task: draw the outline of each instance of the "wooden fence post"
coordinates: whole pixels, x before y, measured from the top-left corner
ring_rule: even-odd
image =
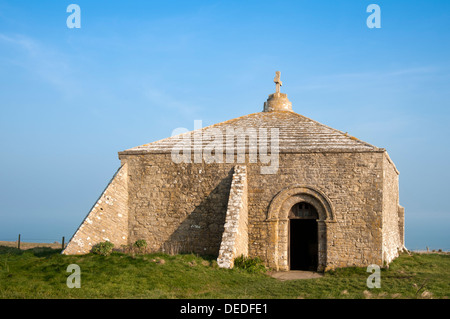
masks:
[[[18,248],[20,251],[20,248],[21,236],[19,233],[18,240]]]
[[[65,239],[64,235],[62,238],[62,249],[64,249]]]

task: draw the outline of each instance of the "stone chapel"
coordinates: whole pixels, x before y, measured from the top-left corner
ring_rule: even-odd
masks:
[[[366,267],[371,264],[386,266],[404,249],[404,208],[399,205],[399,172],[385,149],[376,147],[349,135],[294,112],[286,94],[279,92],[282,84],[279,71],[275,76],[276,92],[269,95],[262,111],[177,135],[119,152],[120,167],[75,233],[62,254],[88,254],[94,244],[108,240],[118,247],[131,244],[140,239],[145,239],[150,250],[171,253],[191,252],[203,255],[215,255],[220,267],[231,268],[236,257],[243,255],[262,259],[268,267],[277,270],[303,270],[324,271],[340,267],[357,266]]]

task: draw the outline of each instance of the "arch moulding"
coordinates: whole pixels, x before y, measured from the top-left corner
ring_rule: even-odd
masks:
[[[331,222],[335,221],[334,211],[331,202],[325,194],[321,191],[309,186],[295,185],[281,190],[273,199],[270,204],[268,212],[267,221],[274,221],[288,219],[289,209],[294,205],[300,202],[307,202],[315,207],[319,216],[319,221],[324,221]]]
[[[327,224],[336,222],[333,207],[327,196],[321,191],[309,186],[299,185],[295,185],[282,190],[274,197],[269,206],[267,218],[270,245],[267,248],[267,255],[269,263],[269,267],[272,267],[278,270],[289,270],[288,257],[288,253],[289,245],[288,241],[289,211],[296,203],[305,202],[311,204],[317,210],[318,216],[317,222],[318,228],[318,271],[325,269],[327,262]]]

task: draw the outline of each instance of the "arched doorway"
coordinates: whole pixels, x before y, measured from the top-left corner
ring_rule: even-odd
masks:
[[[306,202],[299,202],[291,207],[289,214],[289,264],[289,270],[300,270],[317,271],[318,265],[318,228],[317,221],[319,217],[317,211],[314,206]]]
[[[318,217],[316,221],[318,240],[318,260],[317,271],[324,271],[327,266],[328,233],[332,230],[336,221],[333,207],[331,202],[323,192],[310,186],[294,185],[282,190],[273,198],[269,206],[266,222],[268,227],[270,244],[267,246],[268,266],[278,270],[290,270],[289,259],[290,242],[289,237],[290,220],[289,215],[292,209],[296,204],[304,202],[312,205],[316,212]]]

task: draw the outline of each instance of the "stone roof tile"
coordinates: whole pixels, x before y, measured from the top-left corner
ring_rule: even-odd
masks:
[[[270,152],[270,130],[274,128],[278,129],[279,139],[279,153],[313,152],[351,152],[372,151],[379,152],[384,150],[367,143],[338,130],[332,128],[306,117],[291,111],[276,111],[272,112],[263,112],[255,113],[243,116],[206,127],[139,146],[126,150],[119,154],[165,153],[170,153],[181,141],[189,139],[194,146],[196,141],[194,137],[201,133],[203,138],[202,145],[203,148],[211,142],[215,133],[220,132],[223,137],[220,143],[224,152],[226,151],[227,134],[227,130],[229,134],[231,129],[237,130],[242,129],[245,133],[252,130],[258,134],[260,128],[267,129],[269,142],[267,144]],[[238,152],[237,137],[234,137],[234,150]],[[252,146],[258,148],[260,140],[258,138]],[[247,137],[246,153],[249,150]]]

